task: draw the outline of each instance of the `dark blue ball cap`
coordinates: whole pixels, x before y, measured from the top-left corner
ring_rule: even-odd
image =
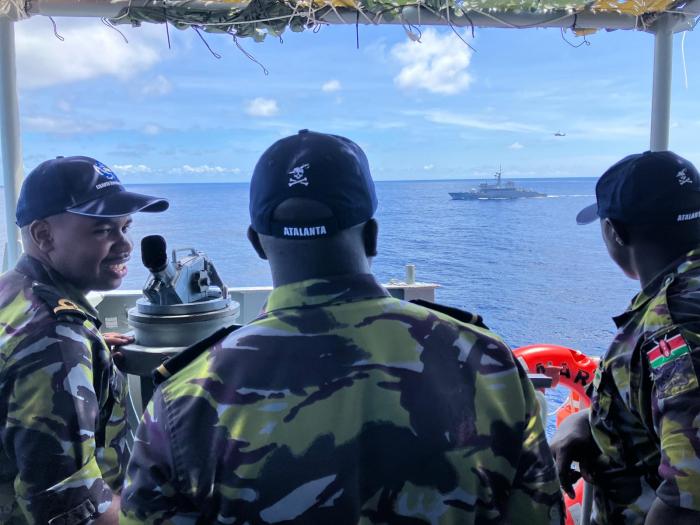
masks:
[[[83,156],[70,157],[60,157],[43,162],[27,175],[23,182],[16,209],[16,224],[21,228],[35,220],[66,212],[97,218],[122,217],[139,211],[150,212],[164,212],[169,206],[168,200],[127,191],[112,170],[102,163],[92,158]]]
[[[596,195],[597,203],[590,205],[579,212],[576,218],[577,224],[588,224],[602,218],[610,218],[632,225],[657,225],[664,226],[700,218],[700,176],[694,165],[686,159],[670,151],[648,151],[643,153],[630,155],[613,165],[601,176],[596,185]]]
[[[250,188],[250,208],[251,226],[258,233],[281,238],[304,239],[329,236],[339,231],[365,222],[372,218],[378,206],[368,161],[362,149],[349,139],[340,136],[302,130],[297,134],[277,141],[264,152],[254,168]],[[312,221],[289,221],[279,222],[274,219],[275,208],[290,198],[301,198],[313,200],[326,205],[331,211],[332,216]]]

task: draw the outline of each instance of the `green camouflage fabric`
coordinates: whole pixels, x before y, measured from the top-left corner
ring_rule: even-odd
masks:
[[[122,496],[122,524],[372,524],[563,524],[563,504],[554,464],[544,434],[533,387],[507,347],[491,331],[461,322],[434,311],[395,299],[368,274],[288,284],[272,291],[265,313],[208,350],[158,388],[139,425]]]
[[[604,455],[605,465],[594,477],[596,487],[593,523],[611,525],[642,525],[656,496],[670,506],[700,511],[700,389],[697,384],[700,367],[700,249],[690,252],[659,275],[657,279],[635,297],[627,311],[614,319],[619,330],[610,348],[602,358],[593,383],[592,407],[590,420],[594,438]],[[687,344],[687,350],[669,359],[651,360],[649,354],[674,338]]]
[[[98,321],[83,296],[32,257],[24,256],[13,270],[0,276],[0,453],[0,523],[7,525],[41,524],[62,525],[88,524],[110,507],[113,491],[121,488],[127,458],[124,378],[113,366],[108,347],[98,331]]]

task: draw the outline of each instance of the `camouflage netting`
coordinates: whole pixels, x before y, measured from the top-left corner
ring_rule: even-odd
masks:
[[[267,34],[278,36],[287,28],[296,32],[322,24],[324,17],[354,15],[359,23],[388,23],[394,21],[402,22],[404,10],[418,8],[445,20],[446,24],[470,25],[469,13],[486,14],[491,17],[497,17],[499,13],[521,13],[549,15],[556,13],[568,14],[583,13],[619,13],[638,17],[670,10],[679,2],[675,0],[415,0],[223,0],[209,3],[186,0],[155,0],[144,5],[128,7],[120,16],[110,20],[116,24],[125,23],[138,24],[142,22],[159,23],[167,22],[180,29],[194,27],[210,32],[221,32],[243,37],[251,37],[257,41],[263,40]]]
[[[27,15],[25,11],[25,4],[24,0],[0,0],[0,17],[8,18],[11,20],[18,20],[26,17]]]

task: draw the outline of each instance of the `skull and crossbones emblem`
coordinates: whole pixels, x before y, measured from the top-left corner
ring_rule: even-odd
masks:
[[[692,179],[688,176],[687,172],[687,168],[684,168],[676,174],[679,184],[680,185],[682,186],[688,183],[692,183]]]
[[[290,187],[300,184],[304,186],[308,186],[309,184],[308,178],[304,174],[305,170],[310,167],[307,162],[306,164],[301,165],[294,168],[288,173],[290,176],[288,184],[289,188]]]

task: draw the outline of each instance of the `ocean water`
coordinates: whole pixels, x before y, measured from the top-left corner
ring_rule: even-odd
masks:
[[[480,181],[441,181],[377,182],[379,205],[377,216],[380,230],[379,253],[372,266],[380,281],[404,280],[406,264],[416,264],[417,281],[438,283],[437,301],[477,313],[513,348],[534,343],[554,343],[577,349],[589,355],[599,355],[608,347],[615,329],[610,317],[623,311],[638,288],[638,283],[627,279],[607,256],[598,225],[579,226],[574,222],[577,211],[594,201],[594,179],[527,179],[516,183],[549,195],[545,198],[504,201],[452,201],[447,192],[468,190]],[[139,243],[143,236],[156,233],[164,236],[170,248],[196,248],[208,254],[226,282],[233,286],[271,285],[267,264],[258,258],[245,237],[248,221],[248,184],[224,184],[132,185],[133,190],[169,198],[172,207],[163,214],[137,214],[132,231],[135,249],[123,287],[141,289],[148,272],[141,266]],[[550,397],[556,403],[564,394],[558,391]],[[4,223],[0,235],[4,237]]]
[[[437,301],[481,314],[488,326],[500,334],[512,347],[541,342],[566,345],[592,355],[600,355],[610,342],[614,329],[610,317],[624,310],[639,284],[626,278],[608,258],[597,225],[577,226],[574,219],[578,210],[594,201],[594,179],[527,179],[517,184],[549,194],[547,198],[488,201],[452,201],[447,192],[467,190],[480,181],[376,182],[380,205],[376,216],[380,229],[379,254],[373,262],[373,270],[382,282],[405,279],[405,264],[416,264],[418,281],[438,283]],[[132,234],[135,246],[124,288],[141,288],[148,276],[140,261],[140,238],[155,233],[165,236],[169,249],[194,247],[209,254],[226,282],[234,286],[271,285],[267,264],[256,257],[245,236],[248,221],[248,184],[210,184],[135,185],[132,190],[169,198],[172,207],[163,214],[136,214]],[[4,242],[5,229],[2,223],[0,241]]]

